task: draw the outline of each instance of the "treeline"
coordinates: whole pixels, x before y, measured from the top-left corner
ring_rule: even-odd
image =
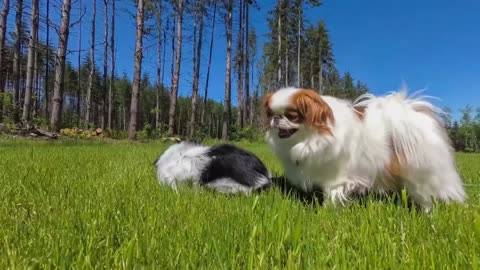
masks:
[[[360,95],[369,91],[368,86],[359,80],[355,81],[350,73],[346,71],[342,76],[335,66],[335,59],[327,28],[323,20],[311,23],[304,18],[304,9],[317,7],[322,4],[316,0],[285,0],[277,2],[276,8],[271,11],[267,19],[270,30],[269,39],[264,45],[264,54],[260,63],[262,74],[260,81],[261,88],[267,91],[273,91],[279,87],[292,85],[314,89],[323,94],[336,96],[353,100]]]
[[[451,109],[447,108],[443,110],[447,113],[444,120],[453,146],[456,151],[469,152],[480,152],[480,107],[475,109],[475,108],[467,104],[461,111],[461,116],[459,120],[452,120],[451,115]]]
[[[311,22],[304,19],[304,8],[318,8],[321,3],[313,0],[278,0],[273,8],[262,6],[262,1],[242,0],[170,0],[138,0],[127,3],[134,14],[136,25],[136,39],[130,41],[135,50],[132,59],[134,74],[118,74],[116,67],[116,22],[119,16],[116,0],[82,0],[43,1],[3,0],[0,17],[0,122],[22,126],[34,124],[58,132],[61,128],[74,127],[88,128],[99,127],[135,139],[139,136],[158,137],[177,135],[192,138],[220,138],[226,140],[251,139],[261,138],[262,116],[260,101],[265,93],[284,86],[298,86],[312,88],[322,93],[352,99],[369,90],[366,84],[354,79],[348,71],[341,75],[336,68],[334,56],[327,29],[323,21]],[[258,45],[256,32],[251,23],[250,14],[252,9],[270,9],[268,18],[269,38],[263,46],[263,55],[257,55]],[[211,66],[221,64],[226,68],[222,102],[210,98],[212,91],[210,76]],[[156,56],[156,68],[153,72],[142,67],[147,38],[154,41]],[[222,46],[226,48],[225,63],[212,62],[213,47]],[[191,71],[180,70],[186,58],[192,62]],[[190,88],[189,95],[179,96],[179,84],[183,89]],[[69,37],[71,29],[78,29],[78,40]],[[79,16],[71,17],[72,8],[80,9]],[[191,80],[180,80],[186,73],[191,74]],[[82,47],[82,40],[89,40],[89,48]],[[62,14],[59,21],[54,20],[52,14]],[[71,50],[72,44],[78,42],[78,50]],[[98,13],[103,14],[103,22],[99,22]],[[85,13],[91,15],[88,22],[84,17]],[[236,90],[237,101],[231,99]],[[103,39],[95,39],[101,34]],[[88,28],[89,32],[81,31]]]

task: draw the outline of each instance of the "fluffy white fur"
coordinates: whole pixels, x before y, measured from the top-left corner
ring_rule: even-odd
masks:
[[[157,177],[161,183],[168,185],[177,190],[177,186],[184,183],[191,182],[193,186],[199,186],[202,170],[207,166],[211,159],[206,154],[209,148],[206,146],[198,145],[186,142],[180,142],[182,143],[175,144],[169,147],[160,157],[156,162],[155,166],[157,167]]]
[[[334,116],[334,123],[328,123],[333,136],[321,134],[304,126],[290,121],[283,115],[287,107],[292,105],[290,98],[300,89],[292,88],[283,88],[274,93],[270,100],[269,107],[281,119],[272,120],[266,135],[266,140],[281,161],[285,169],[285,175],[292,184],[306,191],[311,191],[314,187],[323,189],[329,201],[343,205],[348,199],[349,194],[367,191],[397,191],[404,187],[416,203],[425,211],[429,211],[433,204],[433,198],[449,202],[463,202],[466,197],[461,179],[456,170],[452,148],[439,116],[440,110],[421,97],[408,97],[405,90],[378,97],[367,95],[361,97],[354,103],[329,96],[321,96],[331,109]],[[387,168],[391,162],[392,154],[396,154],[406,177],[390,177]],[[278,138],[278,128],[299,128],[290,138]],[[359,119],[354,111],[357,106],[366,106],[363,120]]]

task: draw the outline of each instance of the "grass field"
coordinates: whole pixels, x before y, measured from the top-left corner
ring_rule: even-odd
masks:
[[[457,161],[470,198],[464,206],[439,204],[430,216],[421,214],[393,202],[370,199],[365,204],[355,203],[342,209],[306,205],[276,189],[250,197],[221,195],[202,190],[184,188],[177,193],[157,184],[152,163],[165,146],[161,144],[110,144],[81,141],[31,142],[0,139],[0,269],[15,268],[66,268],[193,269],[332,269],[403,269],[479,269],[480,250],[480,155],[458,154]],[[282,170],[267,145],[241,145],[256,153],[274,173],[279,174]]]

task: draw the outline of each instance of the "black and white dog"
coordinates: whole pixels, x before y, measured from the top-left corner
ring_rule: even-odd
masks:
[[[159,157],[155,163],[158,179],[160,183],[169,185],[176,190],[178,185],[185,183],[192,183],[195,187],[203,186],[222,193],[240,193],[249,194],[254,191],[268,188],[271,184],[271,175],[262,162],[257,156],[250,152],[230,144],[222,144],[214,146],[206,146],[190,142],[181,142],[171,146]]]

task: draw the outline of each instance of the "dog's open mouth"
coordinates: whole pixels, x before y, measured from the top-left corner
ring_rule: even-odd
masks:
[[[294,134],[298,129],[279,129],[278,133],[278,137],[281,138],[287,138]]]

